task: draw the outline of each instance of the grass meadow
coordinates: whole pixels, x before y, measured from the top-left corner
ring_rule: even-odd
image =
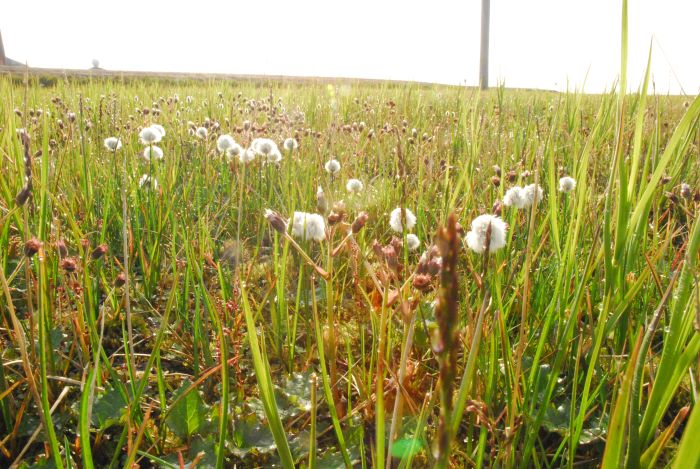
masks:
[[[700,99],[653,95],[650,80],[633,93],[584,94],[355,82],[314,83],[89,79],[4,78],[0,77],[0,462],[2,467],[379,467],[698,467],[700,314],[699,131]]]

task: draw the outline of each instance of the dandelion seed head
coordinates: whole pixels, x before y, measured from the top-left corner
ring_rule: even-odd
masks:
[[[104,140],[104,145],[107,149],[111,151],[115,151],[121,148],[122,144],[120,139],[116,137],[109,137]]]
[[[159,147],[155,145],[151,145],[144,148],[142,155],[144,160],[148,161],[155,160],[161,160],[164,158],[164,154],[163,150]]]
[[[208,130],[204,127],[198,127],[195,132],[195,134],[198,138],[202,139],[206,139],[208,135]]]
[[[157,190],[158,186],[158,183],[156,179],[151,177],[147,174],[143,174],[145,175],[142,175],[139,181],[139,187],[145,189],[150,189]]]
[[[466,238],[467,244],[470,249],[479,254],[484,253],[487,247],[486,242],[487,235],[490,225],[490,242],[488,248],[489,252],[495,251],[504,247],[506,243],[507,224],[501,219],[493,215],[487,214],[479,216],[472,221],[471,226],[471,230],[467,233]]]
[[[218,137],[217,142],[217,147],[218,151],[222,153],[226,152],[237,144],[235,141],[229,134],[225,134]]]
[[[407,246],[409,250],[409,251],[413,251],[417,250],[420,246],[421,242],[417,235],[411,233],[406,236]]]
[[[526,197],[523,188],[518,186],[514,186],[507,190],[504,196],[503,201],[504,205],[509,207],[513,207],[517,209],[521,209],[527,205]]]
[[[149,127],[153,128],[159,132],[160,132],[162,138],[166,136],[166,132],[164,127],[162,125],[156,124],[151,124],[151,126]]]
[[[537,205],[539,204],[543,197],[543,189],[539,185],[533,184],[529,184],[523,189],[526,202],[526,206]]]
[[[284,141],[283,146],[286,151],[290,152],[298,148],[298,143],[296,139],[289,137],[291,138],[288,138]]]
[[[256,155],[254,150],[251,148],[247,148],[249,149],[244,150],[243,149],[239,155],[239,158],[240,162],[246,164],[251,162],[255,160]]]
[[[141,143],[145,145],[149,145],[160,142],[162,139],[162,135],[159,130],[151,126],[143,128],[140,132],[139,136]]]
[[[404,227],[402,217],[402,210],[399,206],[391,212],[390,217],[390,226],[395,232],[402,233]],[[414,227],[416,223],[416,216],[410,210],[406,208],[405,211],[405,225],[406,231],[410,231]]]
[[[325,169],[329,174],[334,175],[338,173],[340,171],[341,167],[340,162],[335,159],[331,159],[324,164]]]
[[[236,157],[240,158],[240,157],[244,150],[243,149],[239,144],[234,142],[234,145],[227,149],[226,152],[226,157],[228,162],[230,162]]]
[[[361,192],[364,188],[364,184],[358,179],[349,179],[347,182],[346,187],[347,191],[354,194]]]
[[[313,240],[319,242],[324,240],[326,236],[325,231],[325,222],[322,215],[303,212],[294,212],[292,224],[292,235],[303,240]]]
[[[559,191],[565,193],[570,192],[574,190],[576,186],[576,182],[574,178],[567,176],[565,176],[559,179]]]

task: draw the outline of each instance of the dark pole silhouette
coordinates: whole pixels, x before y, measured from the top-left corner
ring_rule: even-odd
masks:
[[[481,36],[480,59],[480,78],[479,83],[482,90],[488,89],[488,65],[489,43],[489,29],[490,7],[490,0],[482,0],[481,23]]]
[[[6,61],[4,48],[2,38],[1,31],[0,34],[0,66],[6,65]]]

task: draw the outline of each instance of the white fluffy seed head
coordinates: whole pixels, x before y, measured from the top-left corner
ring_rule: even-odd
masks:
[[[421,243],[421,242],[417,235],[411,233],[406,236],[407,246],[410,251],[414,251],[418,249],[420,247]]]
[[[195,132],[195,134],[198,138],[202,139],[206,139],[208,135],[208,132],[206,128],[204,127],[198,127]]]
[[[164,156],[163,150],[159,147],[155,145],[150,145],[145,147],[142,154],[144,159],[147,161],[151,161],[151,159],[156,160],[162,160]]]
[[[218,137],[217,142],[217,147],[218,151],[222,153],[226,152],[236,144],[235,140],[228,134],[225,134]]]
[[[361,192],[364,188],[364,184],[358,179],[349,179],[347,182],[346,187],[347,191],[354,194],[357,193]]]
[[[498,217],[489,214],[485,214],[479,216],[472,221],[471,226],[471,230],[466,234],[466,239],[468,247],[477,253],[481,254],[487,249],[486,242],[487,235],[490,225],[490,242],[488,248],[489,252],[495,251],[504,247],[506,243],[506,238],[507,226],[505,222]]]
[[[340,171],[341,167],[340,162],[335,159],[331,159],[324,164],[325,169],[329,174],[334,175],[338,173]]]
[[[565,176],[559,179],[559,191],[565,193],[570,192],[574,190],[576,186],[576,182],[575,179],[569,176]]]
[[[303,240],[313,240],[319,242],[324,240],[326,236],[325,229],[325,222],[322,215],[303,212],[294,212],[292,222],[292,235]]]
[[[256,156],[255,152],[252,148],[248,148],[239,154],[239,158],[240,162],[246,164],[251,162],[255,160]]]
[[[166,132],[164,127],[162,125],[156,124],[151,124],[151,126],[150,127],[156,130],[161,134],[161,138],[165,137],[166,136]]]
[[[290,137],[290,138],[285,139],[283,146],[286,151],[290,152],[298,148],[298,143],[296,139]]]
[[[238,157],[240,158],[241,153],[243,153],[243,149],[239,144],[234,142],[233,146],[229,147],[226,151],[226,155],[227,161],[228,162],[230,163],[234,158]]]
[[[253,150],[257,155],[261,155],[268,163],[278,163],[281,161],[282,157],[281,153],[278,148],[276,144],[273,140],[266,138],[257,138],[252,141],[251,146]]]
[[[543,189],[539,185],[533,184],[528,184],[523,190],[526,203],[526,206],[530,206],[534,204],[538,205],[543,198]]]
[[[157,190],[158,186],[158,181],[154,178],[150,178],[152,177],[147,174],[143,174],[145,175],[142,175],[139,181],[139,187],[145,189],[150,189]]]
[[[107,149],[111,151],[115,151],[121,148],[122,144],[120,139],[116,137],[109,137],[104,140],[104,145]]]
[[[395,232],[402,233],[404,226],[402,218],[402,210],[399,206],[391,212],[390,217],[390,226]],[[416,216],[409,209],[405,209],[405,225],[406,231],[410,231],[415,226],[416,222]]]
[[[524,189],[518,186],[514,186],[507,190],[504,196],[503,201],[504,205],[509,207],[513,207],[517,209],[520,209],[526,206],[527,202],[524,191]]]
[[[139,136],[141,143],[145,145],[149,145],[160,142],[162,139],[162,135],[159,130],[151,126],[145,128],[140,131]]]

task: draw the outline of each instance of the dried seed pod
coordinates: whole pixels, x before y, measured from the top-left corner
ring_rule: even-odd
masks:
[[[692,191],[690,187],[687,183],[682,183],[680,187],[680,195],[684,198],[689,200],[692,195]]]
[[[55,241],[54,246],[60,257],[64,257],[68,255],[68,250],[65,241],[61,239],[62,240]]]
[[[62,259],[59,265],[61,269],[68,273],[74,272],[77,268],[77,262],[74,258],[70,257],[69,257]]]
[[[124,272],[120,272],[117,276],[115,280],[115,285],[116,287],[120,287],[124,285],[126,282],[126,275]]]
[[[366,211],[362,211],[355,219],[352,224],[352,230],[353,234],[357,234],[362,230],[366,223],[369,217],[368,213]]]
[[[271,210],[266,209],[264,215],[274,230],[281,234],[285,233],[287,229],[287,224],[283,218],[277,213]]]
[[[108,250],[108,248],[107,244],[101,244],[95,248],[92,252],[91,255],[91,259],[93,260],[97,260],[104,256]]]
[[[35,237],[33,237],[26,241],[24,249],[25,255],[30,258],[34,256],[38,252],[42,245],[42,242]]]
[[[493,205],[492,210],[493,214],[497,216],[500,216],[502,212],[503,204],[501,200],[497,200]]]
[[[412,283],[413,287],[420,291],[425,291],[430,288],[432,279],[430,275],[426,274],[419,274],[414,277],[414,279]]]

